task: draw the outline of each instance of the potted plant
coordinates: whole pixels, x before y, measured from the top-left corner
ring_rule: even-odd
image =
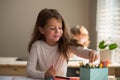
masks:
[[[114,60],[114,50],[119,46],[115,43],[113,43],[107,44],[106,41],[102,40],[99,44],[98,46],[100,50],[100,62],[104,62],[109,61],[107,62],[112,63]]]
[[[99,48],[102,49],[106,49],[106,48],[110,50],[113,50],[117,48],[118,46],[116,43],[106,44],[104,40],[102,40],[99,44]]]

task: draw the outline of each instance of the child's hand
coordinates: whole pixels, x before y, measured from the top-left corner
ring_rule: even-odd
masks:
[[[97,60],[98,59],[98,55],[96,51],[93,50],[89,52],[89,62],[91,63]]]
[[[54,77],[56,73],[56,71],[53,65],[46,71],[45,76],[45,78],[54,78]]]

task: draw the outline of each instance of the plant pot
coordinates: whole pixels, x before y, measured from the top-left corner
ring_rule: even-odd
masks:
[[[108,61],[109,64],[110,62],[110,64],[114,62],[114,50],[100,50],[100,62],[104,62]]]

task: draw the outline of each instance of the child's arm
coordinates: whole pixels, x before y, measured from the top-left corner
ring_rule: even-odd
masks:
[[[71,52],[80,57],[84,58],[89,59],[89,62],[93,62],[98,59],[98,55],[95,50],[89,49],[85,49],[82,47],[70,46],[69,48],[70,52]]]
[[[43,71],[39,71],[36,69],[37,63],[37,50],[36,46],[32,46],[29,56],[27,64],[27,74],[29,77],[36,78],[44,78],[45,72]]]

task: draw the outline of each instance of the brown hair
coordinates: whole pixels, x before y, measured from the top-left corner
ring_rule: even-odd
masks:
[[[88,40],[81,45],[88,47],[90,43],[88,30],[82,25],[82,26],[77,25],[77,26],[72,27],[71,30],[72,36],[75,37],[77,35],[81,35],[82,34],[86,35],[86,39]]]
[[[32,38],[28,46],[28,51],[30,52],[31,47],[34,42],[38,40],[45,40],[44,35],[43,35],[39,32],[38,27],[42,27],[42,28],[47,24],[48,20],[52,18],[56,18],[57,20],[61,20],[62,22],[62,26],[63,34],[59,41],[58,42],[58,49],[59,53],[63,55],[68,62],[68,58],[69,58],[67,53],[68,51],[69,44],[70,45],[75,45],[75,46],[78,44],[73,44],[77,41],[70,39],[70,37],[68,33],[67,28],[65,24],[64,20],[57,10],[55,9],[50,9],[44,8],[46,9],[41,10],[39,14],[38,15],[36,23],[33,31]]]

